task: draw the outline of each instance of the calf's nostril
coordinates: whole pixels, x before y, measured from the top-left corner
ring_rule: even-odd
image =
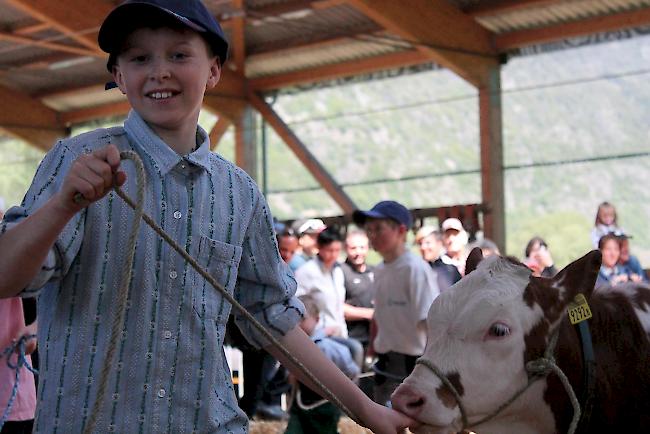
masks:
[[[414,399],[410,402],[407,402],[406,404],[407,408],[412,409],[416,409],[425,405],[425,399],[420,397],[421,398]]]

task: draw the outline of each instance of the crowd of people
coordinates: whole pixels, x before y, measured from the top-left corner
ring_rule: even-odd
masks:
[[[470,236],[459,219],[449,218],[436,225],[421,225],[414,234],[414,244],[420,255],[413,254],[406,241],[406,236],[413,223],[407,209],[397,202],[383,200],[368,211],[359,211],[354,214],[355,228],[328,227],[319,219],[298,220],[289,227],[276,222],[278,246],[283,259],[294,271],[301,298],[306,296],[311,310],[319,312],[315,323],[316,314],[310,316],[310,334],[318,340],[325,337],[336,343],[342,352],[363,372],[372,372],[375,383],[363,390],[383,405],[390,405],[390,395],[403,378],[413,369],[416,358],[422,354],[426,340],[422,322],[433,299],[441,292],[446,291],[463,276],[465,260],[471,248],[480,247],[484,256],[501,253],[495,243],[485,237],[470,243]],[[603,257],[597,285],[616,285],[626,281],[647,282],[648,278],[637,258],[629,253],[629,236],[617,224],[614,206],[604,201],[598,208],[591,236]],[[533,236],[523,250],[522,263],[530,268],[533,276],[552,277],[558,272],[547,242],[539,236]],[[309,408],[294,397],[289,432],[295,432],[296,418],[303,420],[308,416],[317,422],[325,410],[315,410],[314,402],[319,402],[310,390],[312,401]],[[372,246],[384,260],[375,266],[367,263],[366,258]],[[288,418],[278,406],[272,418]],[[326,413],[329,417],[338,414],[328,407]],[[267,413],[257,414],[264,419]]]

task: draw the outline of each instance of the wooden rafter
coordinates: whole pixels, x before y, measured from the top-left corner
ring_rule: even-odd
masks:
[[[14,28],[12,31],[13,34],[24,36],[25,35],[29,35],[43,31],[52,28],[49,24],[40,22],[42,23],[38,23],[24,26],[18,28]]]
[[[324,34],[310,35],[310,38],[295,38],[279,40],[275,40],[270,42],[259,44],[253,47],[249,54],[258,56],[262,55],[277,56],[278,52],[300,48],[303,49],[318,49],[337,45],[344,41],[351,39],[361,38],[365,36],[372,37],[381,29],[374,23],[369,22],[367,24],[347,29],[331,34]]]
[[[299,71],[273,75],[249,80],[249,87],[254,90],[265,91],[302,84],[330,80],[342,77],[358,75],[378,71],[421,64],[431,62],[430,57],[418,51],[404,51],[370,58],[352,61],[306,69]]]
[[[237,71],[244,76],[245,72],[246,48],[245,43],[245,6],[243,0],[233,0],[233,7],[237,10],[243,12],[237,15],[232,19],[231,28],[231,45],[230,54]]]
[[[323,9],[340,5],[346,3],[348,0],[294,0],[290,1],[277,3],[272,3],[252,9],[250,10],[253,12],[268,16],[287,14],[297,11],[307,9]]]
[[[475,86],[480,87],[488,69],[497,63],[496,52],[491,45],[491,33],[485,29],[446,0],[409,0],[409,8],[393,0],[349,0],[349,3],[388,30],[406,40],[418,44],[418,50],[429,56],[431,60],[452,70]]]
[[[574,37],[582,36],[601,32],[614,31],[629,28],[640,27],[650,25],[650,7],[643,9],[599,17],[584,19],[576,22],[561,24],[535,29],[510,32],[495,36],[494,41],[497,49],[502,52],[530,45],[539,44]]]
[[[9,133],[26,141],[44,150],[48,150],[54,143],[56,139],[66,136],[68,131],[60,121],[57,113],[41,103],[20,92],[6,88],[0,86],[0,99],[5,107],[10,107],[11,109],[0,110],[0,127]]]
[[[98,57],[100,54],[95,51],[85,48],[51,42],[40,40],[5,32],[0,32],[0,42],[1,40],[12,42],[20,45],[35,46],[52,50],[84,56],[93,56]]]
[[[489,16],[533,8],[549,6],[563,2],[564,0],[493,0],[489,2],[477,2],[462,10],[467,14],[474,17]]]
[[[4,0],[8,4],[17,9],[48,25],[90,50],[104,55],[97,46],[96,35],[103,18],[112,10],[112,6],[109,2],[96,0],[66,0],[63,7],[61,0]]]
[[[288,146],[305,167],[341,208],[346,213],[350,213],[357,208],[353,201],[308,149],[279,116],[260,96],[253,92],[249,92],[248,99],[250,103],[262,116]]]
[[[97,119],[127,114],[131,107],[128,101],[119,101],[98,106],[63,112],[59,115],[61,120],[65,125],[70,125],[77,124]]]
[[[215,124],[209,133],[210,143],[210,147],[212,151],[216,150],[222,138],[232,124],[232,122],[228,119],[226,117],[220,116]]]

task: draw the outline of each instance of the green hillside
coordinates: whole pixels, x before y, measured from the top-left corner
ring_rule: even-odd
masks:
[[[650,266],[650,138],[650,36],[646,36],[555,52],[511,59],[502,69],[504,143],[508,253],[521,256],[527,240],[535,234],[546,238],[558,264],[563,265],[590,248],[589,234],[597,204],[606,199],[618,207],[620,223],[634,236],[632,247],[646,266]],[[412,208],[480,202],[478,99],[475,89],[447,70],[437,70],[391,78],[324,88],[278,96],[273,105],[301,139],[362,209],[381,199],[396,198]],[[268,129],[268,199],[277,218],[341,214],[339,207],[326,195],[279,138]],[[8,139],[0,143],[0,194],[10,204],[17,203],[26,189],[41,153]],[[217,150],[227,158],[234,158],[232,133],[227,134]],[[200,121],[208,130],[216,119],[206,112]]]

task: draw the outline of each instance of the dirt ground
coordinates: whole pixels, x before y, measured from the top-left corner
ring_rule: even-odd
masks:
[[[282,434],[286,426],[286,422],[253,421],[250,422],[250,434]],[[339,425],[339,434],[373,434],[370,430],[361,427],[348,418],[341,418]]]

